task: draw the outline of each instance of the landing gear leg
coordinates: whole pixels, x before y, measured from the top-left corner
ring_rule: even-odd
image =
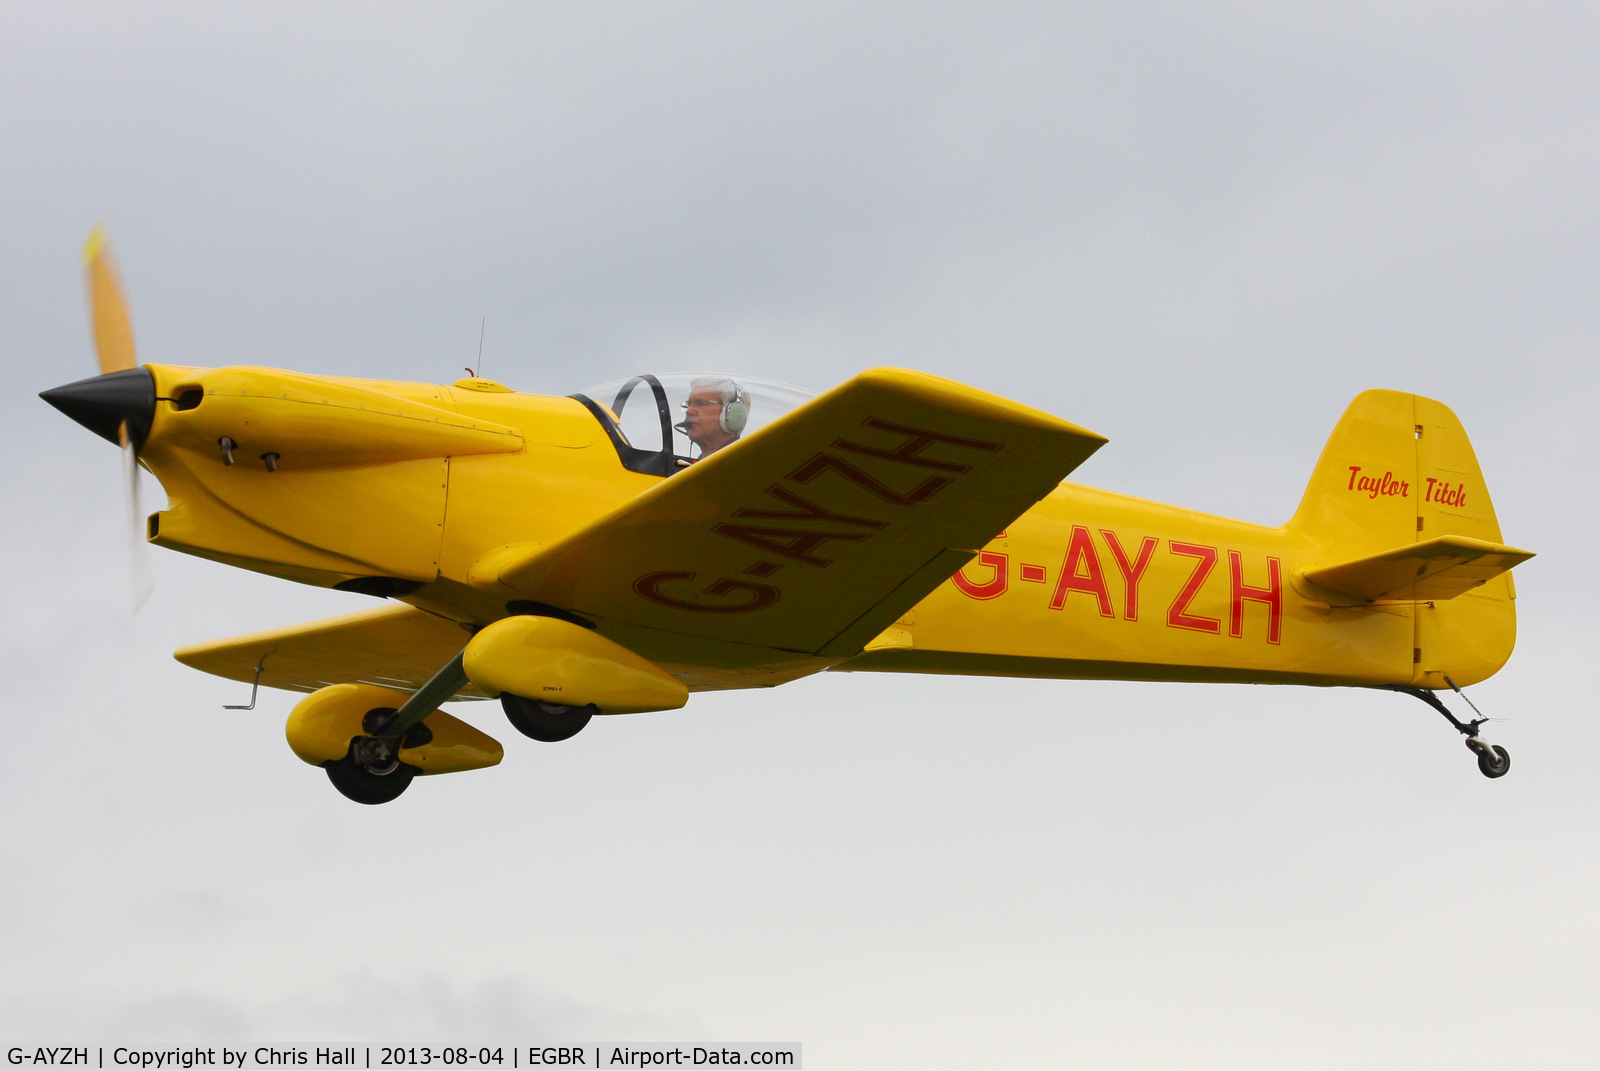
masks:
[[[1455,684],[1446,676],[1452,689],[1465,700],[1478,716],[1470,721],[1464,722],[1455,717],[1433,690],[1401,685],[1391,685],[1389,689],[1415,697],[1436,710],[1448,720],[1455,729],[1466,737],[1466,745],[1477,757],[1478,766],[1482,774],[1490,779],[1502,777],[1509,771],[1510,761],[1508,751],[1499,745],[1492,745],[1480,738],[1479,727],[1490,719],[1481,715]]]

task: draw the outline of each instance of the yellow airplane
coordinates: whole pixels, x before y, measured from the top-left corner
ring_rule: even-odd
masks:
[[[1510,757],[1480,737],[1481,716],[1462,722],[1435,695],[1489,678],[1510,656],[1516,627],[1510,568],[1533,555],[1505,545],[1473,450],[1456,416],[1439,401],[1386,389],[1359,394],[1334,429],[1296,514],[1282,527],[1259,526],[1062,481],[1106,440],[1032,407],[931,375],[889,367],[869,370],[821,395],[746,377],[642,376],[564,397],[523,394],[472,374],[447,386],[318,376],[258,367],[137,366],[123,296],[100,231],[86,248],[100,375],[42,393],[46,401],[114,443],[162,482],[170,506],[146,519],[148,542],[289,580],[379,597],[384,604],[348,615],[179,649],[181,663],[230,679],[305,693],[286,728],[290,748],[358,803],[394,800],[416,776],[491,767],[503,757],[499,742],[437,708],[446,701],[498,698],[513,727],[538,741],[566,740],[596,715],[679,709],[694,691],[773,686],[823,670],[1371,687],[1404,691],[1429,703],[1465,736],[1485,776],[1503,776]]]

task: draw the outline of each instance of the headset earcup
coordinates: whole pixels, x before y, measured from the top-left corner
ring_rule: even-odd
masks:
[[[725,432],[732,434],[738,434],[742,432],[747,424],[749,412],[748,407],[743,401],[735,400],[724,405],[719,419],[720,425]]]

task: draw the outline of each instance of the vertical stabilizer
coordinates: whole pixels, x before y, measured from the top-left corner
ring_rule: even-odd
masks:
[[[1329,564],[1390,552],[1407,545],[1455,535],[1499,545],[1502,534],[1476,456],[1460,421],[1448,407],[1432,399],[1398,391],[1372,390],[1360,394],[1348,407],[1322,453],[1302,502],[1287,527],[1313,542]],[[1446,688],[1445,676],[1462,686],[1488,677],[1506,661],[1515,640],[1514,593],[1509,574],[1501,574],[1452,599],[1420,598],[1416,590],[1401,591],[1391,602],[1414,603],[1415,635],[1413,684]]]

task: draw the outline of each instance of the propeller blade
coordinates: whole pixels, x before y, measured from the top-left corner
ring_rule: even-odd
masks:
[[[84,249],[84,253],[92,313],[94,339],[101,372],[106,373],[131,369],[137,365],[131,325],[123,290],[104,226],[100,224],[93,229]]]
[[[138,451],[148,433],[154,413],[153,376],[138,367],[127,302],[103,224],[95,226],[83,250],[89,294],[94,341],[101,375],[43,393],[42,397],[85,426],[118,443],[122,449],[128,536],[132,610],[136,613],[152,591],[152,575],[145,532],[146,521],[140,502]]]
[[[136,443],[123,432],[121,436],[128,524],[132,611],[137,612],[150,594],[153,584],[146,532],[146,519],[140,503],[139,474]]]

